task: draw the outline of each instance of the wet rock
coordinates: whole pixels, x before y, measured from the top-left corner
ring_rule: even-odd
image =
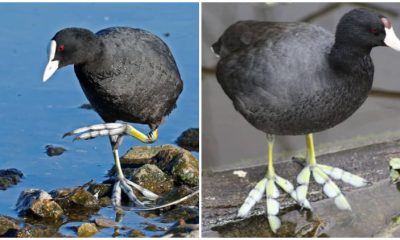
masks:
[[[94,183],[89,186],[88,191],[89,192],[94,195],[98,194],[97,195],[97,197],[100,198],[107,196],[111,196],[112,192],[113,185],[108,183],[104,183],[100,184],[96,183]]]
[[[135,214],[137,214],[142,217],[145,218],[158,218],[160,216],[158,212],[157,213],[153,211],[140,211]]]
[[[77,235],[80,237],[90,237],[97,233],[97,229],[95,224],[91,223],[85,223],[78,227],[77,231]]]
[[[178,206],[162,214],[161,218],[161,222],[167,223],[180,220],[182,219],[186,221],[187,221],[191,219],[198,219],[199,215],[199,208],[197,207],[186,207]]]
[[[183,220],[179,220],[177,223],[170,227],[163,237],[177,237],[181,238],[186,237],[184,238],[191,237],[199,237],[199,224],[193,224],[187,223]]]
[[[390,167],[390,177],[391,183],[396,183],[400,182],[400,158],[392,158],[389,163]]]
[[[162,150],[173,149],[177,148],[172,145],[162,145],[160,146],[136,146],[129,149],[125,155],[121,157],[121,161],[122,167],[137,167],[141,165],[147,164],[151,164],[156,162],[155,156]]]
[[[23,175],[23,173],[17,169],[13,168],[9,169],[0,170],[0,190],[5,190],[11,186],[16,185],[21,179]]]
[[[86,190],[82,188],[64,188],[62,189],[58,189],[51,192],[50,193],[54,198],[64,209],[75,208],[79,208],[79,207],[87,209],[96,209],[100,208],[99,202],[97,198],[92,194]]]
[[[156,224],[147,223],[147,225],[144,229],[148,231],[152,231],[153,232],[163,230],[155,225]]]
[[[178,138],[176,141],[177,145],[187,150],[192,151],[199,151],[199,128],[190,128],[186,130],[178,137]]]
[[[162,171],[155,165],[151,164],[145,164],[145,165],[141,167],[136,170],[133,176],[133,181],[138,184],[147,189],[157,194],[158,194],[171,191],[173,187],[174,183],[173,179],[166,174]]]
[[[199,166],[198,161],[192,154],[192,153],[184,149],[180,149],[171,145],[174,148],[169,148],[161,150],[155,157],[157,160],[157,166],[165,172],[173,176],[178,184],[176,185],[185,184],[191,186],[198,186],[199,170]]]
[[[38,189],[25,189],[20,195],[17,201],[16,206],[21,215],[32,215],[36,217],[51,219],[56,219],[61,218],[64,213],[63,210],[53,199],[48,193],[42,190]]]
[[[158,206],[166,204],[177,200],[189,195],[195,191],[195,190],[192,189],[184,185],[175,188],[174,189],[163,196],[161,198],[157,199],[156,204]],[[197,206],[199,202],[199,195],[196,195],[180,203],[179,202],[179,206]]]
[[[66,151],[65,148],[61,147],[57,147],[52,145],[46,145],[46,154],[51,157],[52,156],[57,156],[62,154]]]
[[[96,218],[94,222],[98,227],[107,228],[118,227],[119,225],[118,223],[109,219],[101,218]]]
[[[89,103],[84,103],[86,104],[82,104],[79,108],[88,110],[92,110],[93,108],[91,104]]]
[[[191,186],[198,186],[199,182],[199,167],[197,159],[189,152],[188,151],[184,151],[176,161],[173,165],[171,171],[172,174],[180,183],[185,184]]]
[[[13,218],[5,216],[0,216],[0,236],[1,236],[7,233],[8,231],[13,230],[18,230],[19,228],[17,220],[13,219]]]
[[[135,229],[133,230],[131,230],[129,234],[129,237],[138,238],[142,238],[146,236],[139,230]]]
[[[102,207],[106,207],[111,205],[112,203],[112,202],[111,198],[106,196],[107,197],[103,197],[99,199],[99,205]]]
[[[61,237],[63,236],[59,233],[53,228],[47,227],[49,226],[39,225],[32,225],[34,226],[28,225],[30,226],[26,226],[19,230],[15,232],[16,234],[15,238],[16,237],[21,238],[34,238],[55,237]]]

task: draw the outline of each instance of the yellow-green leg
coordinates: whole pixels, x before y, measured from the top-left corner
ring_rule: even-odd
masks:
[[[77,135],[74,140],[85,140],[101,136],[109,136],[111,143],[117,177],[113,190],[112,198],[112,202],[115,207],[119,208],[121,204],[121,192],[124,192],[130,200],[138,205],[144,206],[144,202],[141,202],[136,196],[133,189],[135,189],[142,193],[144,197],[150,200],[154,200],[158,198],[158,195],[125,178],[121,166],[118,149],[123,140],[124,135],[129,135],[145,143],[151,143],[156,141],[158,137],[158,130],[156,129],[152,130],[149,134],[145,135],[133,127],[126,123],[106,123],[104,124],[98,124],[77,129],[67,133],[63,136]]]

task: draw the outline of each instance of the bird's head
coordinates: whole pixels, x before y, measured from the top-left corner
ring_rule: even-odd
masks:
[[[49,60],[44,72],[43,77],[43,82],[47,81],[56,71],[58,69],[71,64],[81,64],[93,58],[96,52],[96,44],[98,40],[95,34],[90,31],[86,29],[78,28],[66,28],[56,33],[54,37],[50,41],[48,49],[48,58]]]

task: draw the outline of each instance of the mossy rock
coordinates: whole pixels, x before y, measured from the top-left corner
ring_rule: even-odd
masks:
[[[97,233],[97,229],[95,224],[93,223],[85,223],[78,227],[77,232],[78,237],[90,237],[96,234]]]
[[[184,185],[180,185],[182,186],[176,187],[174,189],[163,196],[156,201],[156,205],[160,206],[161,205],[167,204],[171,202],[175,201],[189,195],[194,192],[194,190]],[[199,203],[199,195],[197,194],[196,196],[192,196],[192,197],[180,203],[179,202],[179,206],[197,206]],[[166,210],[174,207],[175,206],[171,206],[164,209],[162,210]]]
[[[88,191],[84,189],[68,188],[61,188],[63,189],[58,189],[51,192],[50,191],[51,194],[55,199],[64,209],[79,208],[83,208],[96,209],[100,208],[99,202],[97,198],[92,194]]]
[[[145,165],[135,170],[135,171],[132,177],[133,181],[143,187],[157,194],[161,194],[162,193],[171,191],[174,186],[174,182],[172,178],[166,174],[155,165],[151,164],[145,164]]]
[[[10,217],[4,216],[0,216],[0,236],[1,236],[8,232],[8,231],[13,229],[18,230],[19,228],[17,220],[14,219]]]
[[[0,170],[0,190],[5,190],[10,187],[17,184],[21,179],[23,177],[23,173],[20,170],[13,168],[9,169]]]
[[[143,232],[139,230],[135,229],[133,230],[131,230],[128,235],[130,236],[128,237],[139,238],[144,238],[145,236]]]
[[[112,193],[113,185],[108,183],[100,183],[102,184],[96,183],[94,183],[89,186],[88,191],[89,192],[94,195],[97,194],[98,198],[101,198],[106,196],[110,197]]]
[[[158,153],[162,150],[166,150],[175,149],[177,148],[173,145],[165,144],[167,145],[153,146],[136,146],[129,149],[125,155],[121,157],[121,164],[124,165],[141,165],[154,163],[157,159],[154,159]]]
[[[50,194],[42,190],[38,189],[25,189],[20,195],[17,201],[17,209],[21,215],[37,217],[49,219],[58,219],[62,217],[64,213],[63,209],[61,207],[58,203],[54,201]]]
[[[62,237],[62,235],[53,228],[48,227],[43,225],[34,225],[32,226],[26,226],[23,228],[17,231],[16,236],[16,237],[21,238],[39,238]]]
[[[178,137],[178,138],[176,141],[177,145],[187,150],[192,151],[199,151],[199,128],[190,128],[186,130]]]

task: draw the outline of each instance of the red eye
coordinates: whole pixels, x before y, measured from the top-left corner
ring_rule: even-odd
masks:
[[[60,52],[63,52],[65,48],[64,45],[60,45],[58,48],[59,53]]]
[[[378,29],[376,28],[370,28],[370,32],[375,34],[378,33]]]

